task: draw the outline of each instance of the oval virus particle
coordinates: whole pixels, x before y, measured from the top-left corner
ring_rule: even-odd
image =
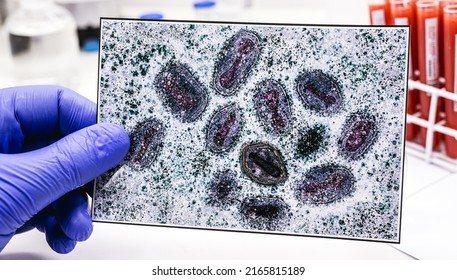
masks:
[[[289,217],[289,207],[284,201],[284,200],[278,197],[258,196],[260,197],[256,197],[248,198],[244,199],[240,207],[240,211],[247,221],[249,225],[253,228],[261,230],[275,230],[279,229],[284,226],[287,222]]]
[[[208,100],[208,95],[206,91],[199,81],[195,78],[187,66],[177,63],[170,63],[159,73],[156,79],[156,87],[166,107],[170,109],[172,114],[183,122],[193,122],[201,116],[207,106]]]
[[[226,151],[233,147],[238,139],[242,130],[244,121],[242,111],[235,104],[231,104],[218,110],[217,110],[210,120],[208,126],[206,139],[207,137],[208,148],[212,151],[218,153]]]
[[[232,204],[236,201],[237,196],[238,192],[241,188],[238,184],[237,180],[237,176],[235,172],[228,170],[223,172],[217,173],[213,179],[210,183],[207,189],[208,196],[207,201],[210,205],[219,207]]]
[[[288,176],[286,168],[280,151],[266,143],[256,143],[252,144],[244,145],[241,150],[241,163],[243,172],[250,178],[256,182],[266,185],[272,185],[285,182]]]
[[[338,82],[331,76],[319,70],[315,70],[311,71],[307,71],[299,75],[296,80],[296,89],[301,99],[306,105],[306,106],[315,111],[330,114],[337,113],[341,108],[343,104],[343,97],[341,88]]]
[[[219,55],[219,60],[216,65],[214,80],[215,89],[221,94],[225,96],[233,95],[239,87],[246,79],[259,57],[261,49],[261,40],[255,33],[245,30],[241,30],[230,39]]]
[[[277,134],[286,132],[290,126],[291,120],[291,107],[289,103],[289,99],[283,86],[274,80],[264,80],[257,86],[255,95],[254,96],[254,105],[256,109],[257,115],[267,131]]]
[[[162,148],[165,134],[165,129],[162,123],[155,119],[149,119],[143,122],[142,122],[137,125],[135,130],[130,134],[131,146],[129,155],[127,159],[132,167],[137,168],[146,168],[152,165],[160,152]]]
[[[364,113],[357,113],[351,115],[348,119],[344,128],[342,135],[339,140],[340,149],[344,156],[349,159],[354,160],[359,158],[363,156],[369,149],[375,141],[378,133],[375,118],[371,115]]]
[[[326,129],[324,125],[318,124],[314,126],[307,128],[301,132],[297,143],[297,154],[301,156],[306,158],[315,153],[319,150],[325,148],[327,142],[325,141],[326,133]]]
[[[354,176],[350,170],[342,166],[331,164],[314,167],[304,175],[304,180],[297,185],[295,189],[295,194],[298,200],[304,203],[311,204],[327,204],[343,198],[350,194],[353,190],[354,186]]]

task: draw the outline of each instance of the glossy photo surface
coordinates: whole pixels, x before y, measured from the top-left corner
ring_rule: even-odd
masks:
[[[122,163],[96,180],[93,204],[93,219],[98,221],[238,231],[260,232],[379,241],[397,243],[400,238],[401,202],[404,150],[405,102],[409,29],[400,27],[380,28],[364,27],[313,26],[126,20],[102,19],[101,26],[98,121],[120,124],[129,132],[131,140],[130,152]]]

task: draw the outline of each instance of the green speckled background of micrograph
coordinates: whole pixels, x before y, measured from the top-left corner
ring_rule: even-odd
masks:
[[[391,242],[399,242],[402,182],[404,118],[409,32],[407,28],[390,28],[228,24],[114,20],[102,19],[99,82],[99,121],[120,124],[131,134],[137,124],[153,117],[164,124],[166,131],[161,152],[148,168],[134,169],[125,161],[98,179],[96,184],[93,205],[93,220],[141,224],[177,226],[248,231],[263,231],[310,236],[321,236]],[[155,83],[157,75],[171,61],[185,64],[210,95],[205,111],[195,122],[184,123],[174,117],[159,97]],[[235,95],[226,98],[215,91],[212,81],[219,54],[227,43],[240,29],[253,31],[261,38],[262,48],[258,61]],[[354,186],[351,192],[330,203],[313,204],[300,201],[295,194],[294,188],[311,168],[334,163],[350,170],[354,177]],[[288,133],[278,136],[266,131],[256,115],[253,100],[256,84],[267,78],[277,80],[284,86],[292,106],[292,123]],[[317,69],[334,77],[342,87],[343,107],[338,113],[328,116],[316,113],[305,106],[295,89],[295,80],[302,71]],[[280,150],[289,176],[284,183],[268,186],[254,182],[240,168],[240,151],[243,144],[254,141],[266,142]],[[214,111],[230,103],[236,103],[243,111],[245,122],[242,132],[234,148],[223,154],[213,153],[206,148],[206,128]],[[367,112],[375,118],[377,133],[375,141],[363,156],[356,160],[350,160],[343,156],[338,148],[338,142],[350,115],[358,112]],[[212,193],[207,189],[216,175],[227,170],[233,172],[238,188],[231,194],[232,200],[223,204],[209,203]],[[297,150],[300,133],[306,129],[324,127],[326,132],[319,149],[310,155],[302,156]],[[283,202],[281,206],[241,211],[243,201],[255,197],[273,197]]]

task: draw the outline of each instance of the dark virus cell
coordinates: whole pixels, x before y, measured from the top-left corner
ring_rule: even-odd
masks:
[[[138,124],[134,130],[130,135],[131,146],[130,149],[129,154],[126,159],[132,167],[140,169],[147,168],[152,165],[159,154],[162,148],[165,135],[165,129],[162,123],[155,119],[149,119]]]
[[[355,181],[352,172],[346,167],[334,164],[328,164],[326,165],[314,167],[305,173],[303,180],[296,185],[295,190],[295,196],[300,201],[307,204],[326,204],[334,202],[347,196],[353,191]]]
[[[279,83],[273,80],[263,80],[256,88],[256,92],[254,96],[254,104],[257,115],[267,131],[276,134],[280,134],[286,132],[290,126],[291,122],[291,107],[289,103],[289,99],[283,86]]]
[[[205,89],[202,85],[193,75],[187,66],[179,63],[172,62],[167,65],[158,75],[156,78],[156,86],[161,98],[166,106],[171,110],[171,113],[183,122],[192,122],[199,118],[206,108],[208,101],[208,95]]]
[[[241,164],[243,172],[251,179],[258,183],[266,185],[273,185],[285,182],[288,178],[286,167],[281,154],[280,151],[268,144],[264,143],[254,143],[245,145],[241,149]]]
[[[307,71],[299,75],[296,80],[296,90],[300,97],[307,107],[317,112],[320,112],[326,114],[333,114],[338,112],[343,107],[343,97],[342,90],[336,79],[320,70],[313,70],[311,71]]]
[[[244,121],[242,111],[235,104],[231,104],[216,111],[210,120],[207,127],[207,131],[206,135],[208,147],[212,152],[220,153],[228,150],[233,147],[236,143],[243,128]]]
[[[277,230],[283,227],[288,222],[289,216],[289,206],[285,203],[283,199],[279,197],[265,196],[259,196],[257,197],[245,198],[242,202],[240,206],[240,212],[244,217],[251,228],[262,230]]]
[[[297,144],[297,154],[302,157],[307,157],[315,153],[320,149],[324,148],[326,144],[326,139],[325,141],[326,133],[326,127],[320,124],[316,124],[318,125],[304,129],[300,134]]]
[[[210,183],[207,189],[207,203],[210,205],[219,207],[229,205],[235,202],[237,197],[238,192],[241,188],[238,184],[237,180],[237,176],[235,172],[229,170],[225,170],[224,172],[217,173],[213,179]]]
[[[232,37],[230,39],[219,55],[219,59],[216,65],[214,79],[214,87],[219,93],[225,96],[233,95],[239,87],[245,80],[258,60],[261,49],[261,40],[258,35],[250,31],[245,30],[241,30]]]
[[[338,142],[340,147],[340,150],[345,157],[351,160],[359,159],[361,157],[366,153],[373,144],[377,138],[378,132],[375,117],[367,113],[355,113],[350,116],[347,121],[343,129],[343,132]]]

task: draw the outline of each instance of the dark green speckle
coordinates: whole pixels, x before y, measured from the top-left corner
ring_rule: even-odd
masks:
[[[301,132],[297,145],[297,154],[302,157],[307,157],[316,152],[321,148],[325,147],[325,143],[324,138],[325,138],[326,130],[325,126],[320,124],[314,125],[316,126],[306,128],[305,130]]]

